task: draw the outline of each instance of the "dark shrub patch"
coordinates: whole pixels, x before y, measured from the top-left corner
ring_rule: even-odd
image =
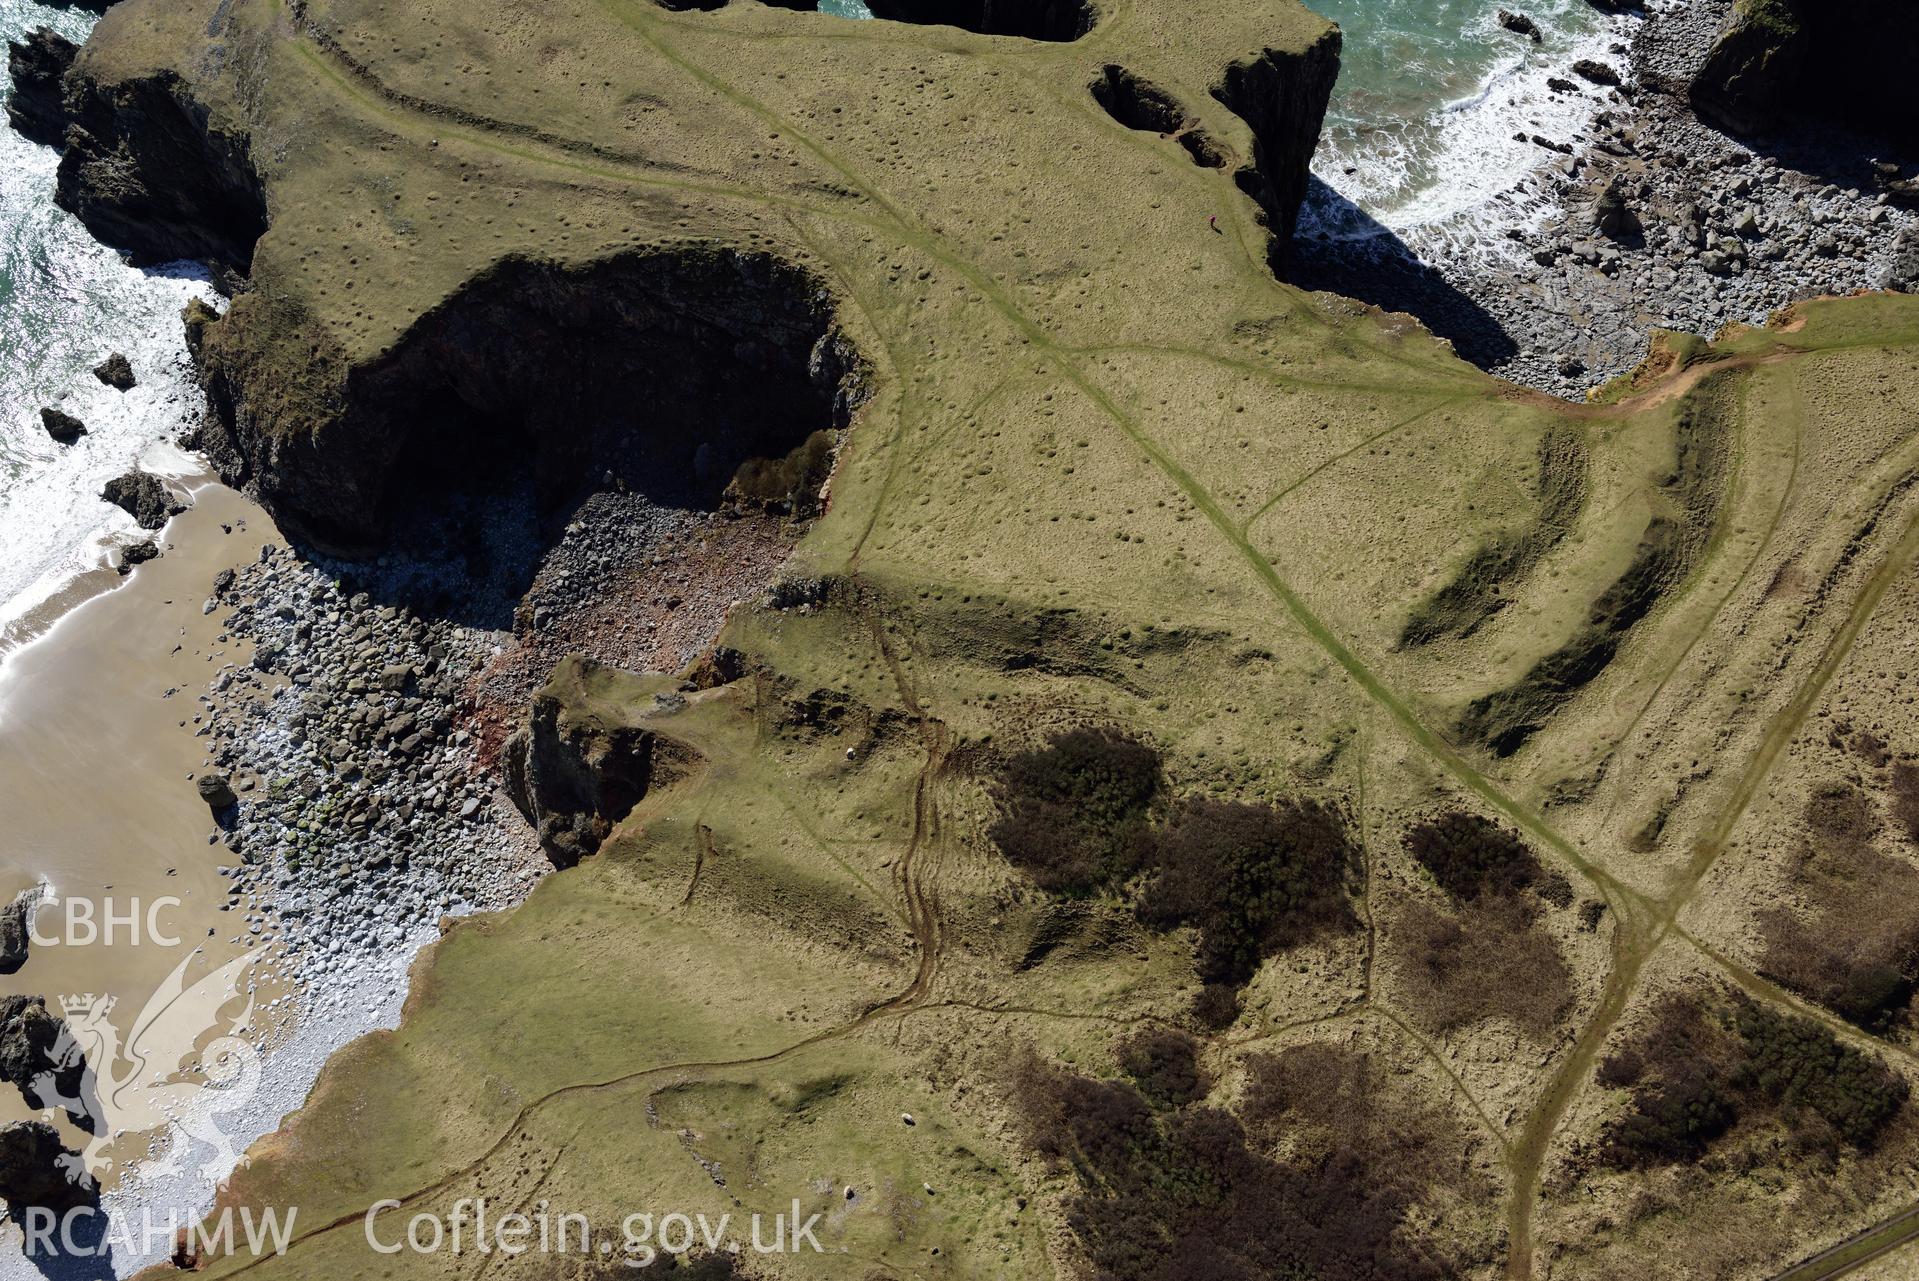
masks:
[[[1205,1031],[1220,1031],[1230,1026],[1240,1017],[1241,1005],[1237,988],[1227,983],[1209,983],[1204,985],[1194,999],[1191,1010],[1191,1017]]]
[[[1120,1065],[1148,1100],[1160,1108],[1181,1106],[1201,1100],[1211,1088],[1211,1081],[1198,1062],[1199,1043],[1191,1035],[1174,1029],[1149,1027],[1126,1038],[1118,1047]]]
[[[1919,843],[1919,766],[1903,762],[1893,766],[1892,777],[1893,805],[1894,817],[1902,827],[1907,838],[1914,843]]]
[[[1733,1022],[1744,1053],[1734,1072],[1734,1084],[1791,1113],[1803,1109],[1815,1114],[1845,1146],[1868,1148],[1908,1098],[1908,1083],[1881,1061],[1842,1043],[1825,1026],[1742,998],[1735,1010]]]
[[[1347,892],[1358,858],[1339,811],[1323,803],[1293,800],[1273,807],[1190,797],[1178,804],[1163,824],[1154,826],[1154,808],[1165,783],[1157,751],[1113,729],[1076,729],[1055,736],[1046,748],[1010,758],[997,788],[1001,814],[988,833],[1009,859],[1044,889],[1068,895],[1127,887],[1140,920],[1161,931],[1191,925],[1201,934],[1197,967],[1202,981],[1228,991],[1205,993],[1194,1014],[1203,1027],[1226,1027],[1238,1014],[1230,989],[1248,982],[1264,958],[1325,932],[1348,929],[1355,923]]]
[[[1668,999],[1647,1031],[1601,1064],[1596,1077],[1604,1086],[1633,1089],[1630,1111],[1606,1128],[1600,1158],[1616,1168],[1637,1169],[1699,1160],[1716,1140],[1743,1122],[1772,1118],[1785,1122],[1800,1149],[1833,1152],[1842,1147],[1867,1149],[1907,1100],[1908,1084],[1882,1062],[1839,1042],[1824,1025],[1771,1009],[1738,994],[1729,1005],[1712,1009],[1687,996]]]
[[[1194,798],[1183,802],[1152,844],[1148,879],[1140,889],[1137,907],[1142,921],[1160,930],[1193,924],[1200,932],[1198,968],[1203,981],[1242,984],[1251,978],[1264,958],[1324,933],[1349,929],[1356,923],[1347,894],[1358,857],[1339,812],[1317,802],[1289,802],[1272,807]]]
[[[1147,829],[1147,812],[1164,784],[1158,751],[1111,728],[1080,728],[1055,735],[1047,747],[1013,756],[1007,763],[998,790],[1002,814],[988,834],[1012,862],[1044,889],[1062,893],[1084,893],[1122,880],[1136,868]]]
[[[1394,1106],[1364,1057],[1310,1047],[1254,1062],[1265,1113],[1257,1123],[1199,1103],[1156,1108],[1131,1084],[1086,1080],[1058,1067],[1029,1060],[1019,1071],[1015,1090],[1037,1149],[1070,1167],[1079,1183],[1066,1208],[1069,1226],[1101,1281],[1300,1281],[1321,1278],[1361,1281],[1434,1281],[1457,1274],[1457,1262],[1436,1255],[1409,1227],[1409,1213],[1449,1179],[1455,1187],[1466,1143],[1449,1122]],[[1278,1125],[1314,1133],[1314,1141],[1283,1159],[1272,1156],[1265,1138]],[[1329,1093],[1315,1083],[1330,1069],[1338,1085]]]
[[[1781,983],[1869,1031],[1884,1033],[1909,1020],[1915,990],[1919,990],[1919,918],[1911,906],[1919,901],[1919,870],[1873,847],[1881,827],[1870,799],[1848,782],[1824,788],[1808,802],[1805,817],[1812,840],[1798,866],[1797,885],[1812,905],[1809,913],[1782,907],[1765,912],[1759,920],[1767,943],[1761,970]]]
[[[1549,1035],[1571,997],[1571,974],[1554,940],[1535,925],[1532,915],[1515,900],[1494,899],[1466,905],[1456,916],[1414,904],[1399,921],[1394,939],[1408,957],[1408,977],[1416,990],[1419,1009],[1427,1024],[1447,1032],[1490,1017],[1505,1016],[1536,1037]]]
[[[1530,890],[1555,907],[1571,903],[1571,888],[1562,875],[1544,868],[1526,843],[1516,834],[1477,814],[1453,811],[1417,825],[1407,834],[1406,847],[1450,897],[1466,903],[1486,897],[1512,898]]]
[[[1880,830],[1880,821],[1870,798],[1849,781],[1825,786],[1807,802],[1805,820],[1813,837],[1813,859],[1844,861],[1867,852]]]

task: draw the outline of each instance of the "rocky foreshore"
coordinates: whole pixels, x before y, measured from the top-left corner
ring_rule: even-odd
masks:
[[[223,637],[251,650],[223,664],[200,699],[195,732],[208,740],[202,788],[216,823],[208,838],[230,849],[235,938],[282,939],[308,982],[373,955],[386,956],[448,914],[507,906],[521,897],[541,866],[523,825],[476,762],[464,684],[498,643],[480,630],[426,618],[341,583],[328,566],[267,544],[255,561],[216,579],[205,609],[228,610]]]
[[[198,785],[215,821],[208,838],[230,851],[232,937],[241,942],[283,940],[296,969],[324,1000],[329,973],[356,970],[430,931],[444,915],[511,906],[550,865],[504,791],[499,749],[557,663],[570,652],[634,670],[676,671],[709,649],[734,602],[761,594],[790,551],[799,526],[777,514],[730,509],[706,513],[655,506],[636,494],[608,492],[593,496],[560,528],[510,615],[497,585],[465,582],[445,563],[390,557],[377,562],[336,562],[266,543],[252,561],[218,575],[202,608],[221,613],[223,659],[186,726],[208,741]]]
[[[1553,159],[1512,188],[1509,222],[1487,222],[1474,243],[1424,250],[1429,262],[1390,235],[1365,242],[1302,243],[1300,282],[1413,313],[1477,364],[1503,376],[1571,397],[1630,370],[1643,360],[1654,328],[1712,335],[1730,322],[1755,323],[1794,299],[1866,290],[1919,288],[1919,210],[1894,194],[1914,169],[1886,159],[1875,139],[1839,135],[1830,125],[1769,139],[1737,140],[1697,120],[1687,92],[1728,17],[1729,0],[1673,0],[1624,19],[1609,63],[1566,67],[1553,89],[1593,101],[1593,126],[1580,137],[1531,137]]]

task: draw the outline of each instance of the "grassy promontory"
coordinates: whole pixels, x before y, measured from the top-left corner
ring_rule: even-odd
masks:
[[[1266,1275],[1391,1259],[1409,1275],[1757,1275],[1892,1208],[1916,1142],[1901,1112],[1864,1148],[1815,1161],[1774,1140],[1794,1110],[1754,1109],[1701,1170],[1619,1173],[1593,1156],[1630,1103],[1594,1073],[1679,990],[1735,985],[1909,1076],[1903,1034],[1874,1038],[1759,978],[1760,912],[1779,908],[1798,793],[1849,761],[1834,699],[1870,697],[1886,751],[1919,752],[1911,709],[1870,691],[1900,663],[1919,539],[1919,303],[1888,297],[1812,304],[1770,329],[1738,332],[1604,405],[1570,406],[1492,381],[1408,322],[1277,282],[1263,220],[1283,223],[1337,35],[1291,2],[1110,0],[1077,40],[1032,40],[738,3],[673,13],[641,0],[385,4],[128,0],[79,58],[101,131],[74,170],[144,146],[115,102],[188,104],[243,147],[268,217],[232,311],[197,336],[228,433],[221,460],[299,524],[377,537],[362,483],[404,463],[416,491],[480,483],[470,461],[502,447],[582,480],[568,442],[690,452],[735,425],[761,443],[841,434],[829,503],[789,570],[810,587],[737,608],[697,687],[596,673],[592,699],[697,758],[511,915],[461,922],[421,963],[404,1025],[351,1046],[226,1192],[232,1202],[300,1206],[299,1240],[285,1258],[215,1260],[216,1275],[567,1275],[552,1259],[368,1253],[362,1216],[384,1198],[383,1240],[466,1199],[584,1214],[616,1243],[625,1214],[821,1212],[826,1253],[743,1258],[741,1271],[817,1276],[1078,1276],[1089,1253],[1119,1276]],[[1149,747],[1159,771],[1120,808],[1156,850],[1092,886],[1045,890],[995,843],[1017,767],[1075,733]],[[1524,884],[1479,890],[1419,859],[1413,831],[1445,831],[1461,866],[1524,867]],[[1470,945],[1489,920],[1552,985],[1502,1004],[1509,954]],[[516,360],[552,398],[494,413],[491,377]],[[723,377],[723,423],[689,414],[706,367]],[[357,436],[379,422],[430,426],[409,445]],[[1143,84],[1183,117],[1173,131],[1148,126]],[[634,415],[620,437],[592,437],[621,392]],[[233,152],[170,133],[203,171]],[[1778,1214],[1781,1179],[1810,1207],[1803,1223]],[[1173,867],[1207,868],[1232,888],[1176,883]],[[1209,938],[1252,938],[1212,967]]]

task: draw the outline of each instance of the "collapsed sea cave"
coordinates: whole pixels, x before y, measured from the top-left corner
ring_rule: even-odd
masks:
[[[831,295],[812,274],[772,256],[723,249],[632,252],[584,266],[505,258],[422,315],[386,356],[338,372],[322,397],[290,397],[270,380],[280,363],[250,327],[266,319],[267,344],[297,336],[240,301],[229,320],[202,323],[195,344],[214,413],[206,444],[230,479],[249,486],[286,526],[322,547],[376,551],[411,521],[452,502],[505,497],[526,486],[547,515],[607,484],[668,504],[711,510],[729,501],[804,506],[823,478],[821,464],[864,393],[864,365],[837,325]]]
[[[495,264],[418,318],[390,351],[357,365],[318,349],[303,370],[285,369],[294,318],[258,295],[244,295],[224,321],[202,316],[189,327],[212,411],[204,444],[227,478],[255,493],[290,533],[320,550],[360,555],[396,549],[419,553],[422,532],[487,522],[540,526],[543,543],[555,522],[596,490],[619,490],[667,507],[707,511],[730,507],[806,516],[816,509],[839,436],[866,393],[865,364],[838,326],[832,295],[812,273],[771,255],[710,248],[634,252],[580,265],[511,257]]]
[[[1007,36],[1051,42],[1071,42],[1091,33],[1100,15],[1090,0],[868,0],[868,7],[875,18],[921,25],[949,25],[984,35]],[[654,0],[664,8],[678,11],[691,10],[713,11],[727,6],[729,0]],[[817,12],[820,0],[761,0],[772,7]]]

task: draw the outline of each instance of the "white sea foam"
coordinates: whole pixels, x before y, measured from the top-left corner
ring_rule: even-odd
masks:
[[[169,467],[166,454],[148,456],[151,449],[194,421],[202,403],[188,366],[179,312],[190,297],[210,294],[203,271],[190,263],[139,271],[90,237],[78,220],[55,207],[52,197],[58,153],[0,128],[0,633],[51,599],[77,576],[100,565],[111,546],[135,540],[132,520],[99,499],[102,484],[146,459],[152,466]],[[85,35],[85,16],[15,0],[0,0],[0,36],[15,38],[37,25],[49,25],[75,39]],[[72,447],[53,443],[42,427],[39,410],[46,405],[64,410],[85,422],[89,433]],[[128,356],[139,384],[124,394],[98,382],[91,369],[114,350]]]
[[[1436,60],[1412,62],[1387,95],[1363,81],[1344,88],[1315,161],[1315,175],[1338,196],[1316,193],[1301,216],[1300,235],[1339,241],[1395,236],[1421,257],[1431,260],[1469,254],[1514,254],[1521,250],[1498,231],[1540,226],[1554,204],[1542,171],[1565,157],[1532,141],[1533,135],[1577,147],[1590,139],[1595,116],[1606,106],[1605,90],[1574,77],[1569,68],[1582,57],[1611,63],[1623,71],[1623,60],[1609,49],[1629,36],[1632,19],[1597,20],[1583,5],[1533,11],[1547,36],[1539,46],[1499,29],[1488,5],[1466,36],[1480,57],[1462,61],[1476,66],[1490,48],[1493,61],[1474,83],[1459,86],[1449,78],[1459,69]],[[1393,119],[1375,115],[1386,110],[1407,111],[1419,101],[1422,82],[1431,95],[1420,114]],[[1547,83],[1555,76],[1575,81],[1579,92],[1554,94]]]

